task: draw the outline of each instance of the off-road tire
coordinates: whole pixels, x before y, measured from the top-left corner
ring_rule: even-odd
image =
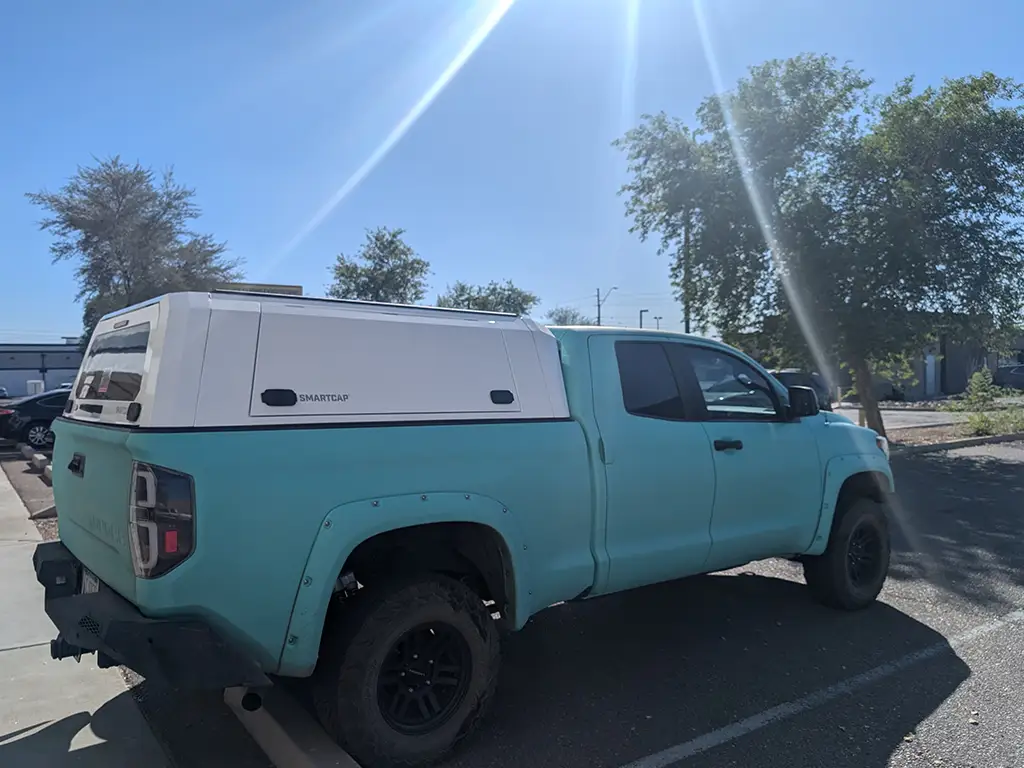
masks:
[[[885,506],[874,499],[862,496],[841,500],[834,518],[827,547],[822,555],[802,558],[805,580],[814,598],[829,607],[850,611],[866,608],[874,602],[883,587],[889,568],[891,548],[889,529]],[[857,540],[874,539],[877,543],[871,546],[877,559],[870,569],[870,574],[859,580],[853,578],[850,565],[851,543]]]
[[[481,598],[464,584],[442,575],[426,574],[360,590],[329,616],[321,645],[320,658],[311,682],[315,710],[324,728],[364,768],[427,766],[438,761],[478,727],[488,708],[496,688],[500,663],[500,647],[497,629]],[[395,644],[412,629],[428,623],[439,623],[454,628],[467,644],[471,660],[468,686],[460,703],[449,718],[428,733],[413,735],[404,734],[387,722],[378,702],[378,681],[382,666]]]

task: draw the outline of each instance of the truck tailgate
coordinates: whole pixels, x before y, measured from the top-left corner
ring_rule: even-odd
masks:
[[[129,504],[132,458],[126,444],[129,433],[120,429],[59,419],[52,424],[55,435],[52,479],[60,536],[66,547],[96,576],[128,600],[135,599],[135,578],[132,564],[129,534]]]

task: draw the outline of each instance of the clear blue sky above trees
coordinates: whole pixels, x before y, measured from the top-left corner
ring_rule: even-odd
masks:
[[[70,5],[57,17],[41,4],[17,4],[10,9],[0,51],[0,94],[7,116],[0,129],[6,160],[0,200],[0,275],[17,274],[17,291],[1,288],[0,339],[46,340],[79,328],[72,265],[50,266],[48,234],[37,231],[38,212],[21,194],[61,185],[78,165],[114,153],[158,169],[173,164],[181,181],[193,187],[204,214],[198,228],[224,240],[252,278],[300,283],[314,291],[325,289],[336,253],[358,249],[368,226],[399,226],[432,267],[428,297],[459,279],[475,284],[508,279],[542,297],[539,314],[556,304],[571,304],[591,314],[593,289],[618,285],[603,313],[612,320],[633,323],[641,307],[678,322],[664,261],[629,233],[617,189],[624,179],[625,158],[608,145],[641,113],[663,110],[687,119],[713,86],[690,2],[643,0],[631,44],[628,0],[519,0],[440,96],[364,180],[296,244],[296,237],[374,151],[437,79],[488,11],[489,2],[411,5],[401,0],[342,5],[324,0],[299,6],[260,0],[211,4],[190,0],[166,6],[98,1]],[[1024,61],[1016,54],[1024,7],[1014,2],[895,4],[875,0],[854,4],[720,0],[704,3],[718,65],[727,84],[756,62],[812,50],[852,60],[887,89],[908,73],[925,83],[986,69],[1024,80]]]

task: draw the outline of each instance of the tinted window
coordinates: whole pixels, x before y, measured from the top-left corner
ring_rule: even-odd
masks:
[[[777,414],[768,380],[755,369],[743,361],[731,355],[707,348],[688,347],[688,357],[707,407],[711,419],[774,419]]]
[[[65,394],[61,394],[43,398],[38,401],[38,404],[46,408],[59,409],[63,409],[69,396]]]
[[[646,342],[617,342],[615,346],[625,411],[638,416],[667,419],[684,419],[683,402],[665,351],[661,344]]]
[[[94,340],[82,365],[82,372],[76,398],[86,400],[131,401],[136,399],[141,389],[150,331],[149,322],[105,333]]]

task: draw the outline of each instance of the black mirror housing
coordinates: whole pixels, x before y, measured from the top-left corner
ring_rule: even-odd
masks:
[[[795,419],[817,415],[820,411],[817,393],[810,387],[797,386],[788,387],[789,401],[789,414],[790,418]]]

